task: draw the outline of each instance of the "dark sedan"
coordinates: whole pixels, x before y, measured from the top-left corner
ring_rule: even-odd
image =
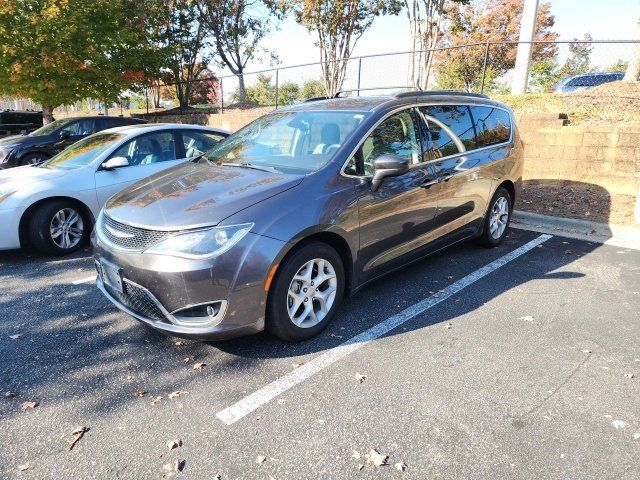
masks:
[[[96,132],[115,127],[129,125],[146,123],[144,120],[126,117],[88,116],[87,117],[69,118],[58,120],[48,124],[26,135],[12,136],[0,139],[0,169],[4,169],[19,166],[40,163],[52,157],[74,143]]]

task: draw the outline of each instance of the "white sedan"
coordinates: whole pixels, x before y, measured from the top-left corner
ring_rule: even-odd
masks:
[[[200,155],[228,136],[229,132],[217,129],[192,125],[154,124],[117,127],[94,134],[76,143],[44,163],[4,170],[0,170],[0,250],[14,249],[30,244],[42,253],[62,255],[77,250],[88,240],[95,218],[108,198],[134,182]]]

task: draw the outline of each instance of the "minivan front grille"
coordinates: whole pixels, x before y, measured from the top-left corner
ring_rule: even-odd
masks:
[[[157,243],[176,232],[152,230],[135,227],[119,222],[107,215],[103,213],[101,222],[99,226],[99,232],[103,238],[116,247],[128,250],[137,251],[142,251]]]
[[[159,306],[154,298],[144,289],[124,279],[125,287],[124,292],[119,292],[105,284],[103,284],[108,293],[120,303],[135,313],[145,318],[157,321],[167,321],[167,317]]]

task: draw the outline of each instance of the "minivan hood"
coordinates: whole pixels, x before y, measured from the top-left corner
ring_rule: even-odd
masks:
[[[305,176],[269,172],[241,167],[212,165],[207,163],[187,162],[136,183],[117,194],[106,203],[104,210],[111,217],[120,222],[151,229],[177,230],[215,225],[230,216],[248,207],[293,187],[299,184]]]
[[[47,181],[64,175],[69,172],[66,170],[43,167],[37,167],[30,165],[1,170],[0,171],[0,186],[19,186],[32,183],[36,181]]]

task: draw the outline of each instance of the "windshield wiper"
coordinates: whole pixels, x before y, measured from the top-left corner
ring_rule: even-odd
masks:
[[[260,166],[252,164],[247,162],[241,163],[221,163],[220,166],[229,166],[245,168],[253,169],[273,173],[281,173],[273,167],[267,166]]]

